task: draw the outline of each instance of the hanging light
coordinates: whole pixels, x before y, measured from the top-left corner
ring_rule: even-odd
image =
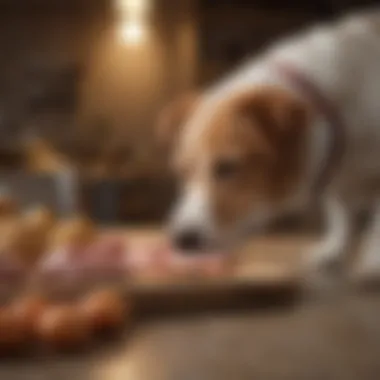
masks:
[[[148,12],[149,8],[149,4],[148,0],[115,0],[116,2],[116,9],[117,13],[123,17],[134,18],[138,17],[140,18],[145,16]]]
[[[147,16],[149,8],[149,0],[115,0],[115,4],[118,21],[118,33],[123,43],[130,44],[138,44],[142,42],[147,33]]]

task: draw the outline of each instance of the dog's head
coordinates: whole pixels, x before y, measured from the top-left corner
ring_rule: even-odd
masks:
[[[192,94],[175,102],[162,112],[159,127],[161,141],[172,145],[173,150],[172,163],[180,184],[180,198],[173,211],[170,222],[170,227],[175,242],[181,249],[194,250],[208,249],[234,241],[248,225],[259,228],[264,226],[279,214],[290,201],[301,179],[304,168],[304,160],[306,132],[309,121],[309,112],[305,104],[290,93],[276,88],[265,87],[249,91],[216,101]]]

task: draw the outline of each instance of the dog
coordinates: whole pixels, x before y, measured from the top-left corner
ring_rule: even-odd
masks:
[[[307,266],[316,270],[343,262],[353,235],[353,219],[358,208],[369,207],[374,213],[363,243],[363,250],[358,263],[359,272],[368,275],[380,270],[380,197],[377,193],[380,176],[380,10],[346,16],[334,22],[315,26],[303,32],[283,39],[243,65],[230,75],[202,92],[185,94],[164,108],[158,121],[158,134],[160,141],[172,147],[172,165],[179,179],[180,196],[170,216],[169,228],[175,244],[184,251],[195,252],[233,245],[253,231],[259,232],[287,213],[308,210],[316,201],[320,205],[323,217],[324,233],[305,255]]]

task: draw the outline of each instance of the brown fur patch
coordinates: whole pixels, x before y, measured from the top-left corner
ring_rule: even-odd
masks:
[[[187,156],[186,166],[194,168],[186,175],[198,175],[197,180],[207,183],[213,205],[213,214],[221,228],[227,228],[232,224],[259,209],[262,204],[269,204],[274,207],[282,201],[294,190],[300,179],[303,163],[306,129],[309,118],[308,107],[289,93],[276,88],[267,87],[254,90],[230,99],[218,111],[206,127],[197,145],[193,147],[191,157]],[[217,178],[215,171],[217,166],[226,161],[233,166],[233,173],[226,178]],[[201,165],[204,168],[201,175],[198,169]]]
[[[176,139],[183,124],[195,108],[199,98],[199,94],[195,92],[190,92],[192,93],[185,94],[172,102],[162,110],[158,118],[158,121],[156,129],[159,142],[166,147],[169,147]]]

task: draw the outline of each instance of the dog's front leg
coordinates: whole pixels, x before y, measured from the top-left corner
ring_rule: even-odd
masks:
[[[352,229],[352,218],[351,213],[345,202],[334,196],[326,196],[322,201],[322,209],[324,228],[324,233],[320,240],[313,245],[310,250],[306,252],[305,260],[307,265],[307,270],[316,271],[330,269],[339,269],[341,265],[346,252],[349,246]]]
[[[378,200],[373,208],[374,212],[372,216],[372,219],[363,237],[363,241],[359,251],[359,255],[357,264],[354,270],[354,276],[359,279],[364,280],[376,280],[380,279],[380,200]]]

